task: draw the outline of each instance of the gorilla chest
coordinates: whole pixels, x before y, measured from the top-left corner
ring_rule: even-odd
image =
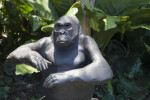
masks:
[[[54,49],[47,52],[46,53],[48,60],[52,62],[55,66],[56,68],[57,66],[58,71],[62,71],[69,70],[81,67],[83,67],[84,64],[86,59],[85,58],[84,50],[81,48],[80,49],[78,48],[70,50],[60,50],[62,49],[54,51],[53,51]]]

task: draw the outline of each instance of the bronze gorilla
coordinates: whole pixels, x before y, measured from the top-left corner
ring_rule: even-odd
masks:
[[[44,81],[44,85],[46,93],[46,98],[49,100],[91,100],[93,91],[96,84],[99,85],[104,84],[112,78],[113,76],[112,72],[108,64],[101,54],[97,45],[93,38],[84,34],[83,33],[78,20],[75,16],[69,15],[60,18],[56,23],[54,27],[54,29],[50,37],[45,37],[41,39],[35,43],[32,43],[21,46],[11,53],[7,58],[7,60],[11,60],[9,61],[14,62],[17,64],[24,63],[33,66],[39,70],[41,71]]]

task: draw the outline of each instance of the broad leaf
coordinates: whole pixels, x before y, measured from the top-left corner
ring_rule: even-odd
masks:
[[[49,19],[51,21],[53,21],[59,18],[59,16],[56,10],[55,9],[55,8],[52,3],[52,2],[49,1],[51,0],[25,0],[27,3],[31,5],[32,8],[33,6],[34,10],[37,10],[35,11],[39,13],[37,14],[41,17],[43,17]]]
[[[107,83],[107,88],[111,95],[113,95],[113,91],[112,82],[110,81],[108,82]]]
[[[54,23],[52,23],[52,24],[44,26],[40,29],[44,32],[46,32],[51,33],[54,27]]]
[[[124,12],[132,12],[133,9],[149,3],[150,1],[150,0],[120,0],[122,1],[118,0],[97,0],[95,1],[95,5],[98,9],[99,8],[104,11],[107,15],[112,15],[114,16],[119,15],[123,15]],[[124,16],[126,16],[125,13]]]
[[[121,17],[119,16],[105,16],[107,17],[103,19],[103,20],[105,24],[105,30],[110,30],[108,29],[116,28],[117,27],[117,23],[119,23],[127,21],[128,17],[126,16]]]
[[[100,31],[99,26],[100,23],[99,22],[105,15],[102,11],[96,8],[87,0],[85,5],[85,9],[87,14],[90,19],[90,27],[94,30],[98,32]]]
[[[75,2],[67,12],[65,15],[73,15],[77,16],[77,17],[81,22],[83,15],[83,11],[81,6],[81,2],[76,2],[76,4]]]
[[[119,30],[118,28],[113,28],[115,29],[111,29],[107,31],[105,31],[95,32],[93,35],[94,38],[98,44],[98,45],[101,50],[102,53],[106,47],[111,39],[114,35],[115,34],[120,31]],[[102,26],[101,25],[101,27],[102,27]],[[104,27],[104,26],[103,25],[103,27]]]
[[[28,65],[22,64],[18,65],[16,65],[16,70],[15,74],[18,75],[23,75],[29,73],[27,74],[31,74],[35,72],[36,73],[40,72],[36,69]]]
[[[81,2],[77,2],[73,4],[71,8],[67,11],[65,15],[73,15],[77,16],[80,21],[81,21],[83,16],[83,12],[81,6]],[[52,32],[54,25],[55,22],[54,22],[49,25],[43,26],[41,29],[42,31],[50,33]]]
[[[22,0],[12,0],[13,2],[17,7],[23,14],[27,14],[34,10],[33,8]]]
[[[51,3],[52,1],[52,3],[56,9],[59,15],[59,16],[63,16],[74,3],[75,3],[74,0],[49,0]]]
[[[47,23],[42,20],[39,16],[33,15],[31,16],[32,22],[32,26],[33,32],[40,28],[42,26],[47,25]]]
[[[133,81],[129,80],[128,80],[118,71],[117,70],[117,74],[120,80],[120,83],[118,83],[117,88],[118,92],[119,92],[127,98],[132,98],[134,100],[143,100],[144,98],[148,93],[148,89],[145,88],[137,85],[135,81],[131,80]]]

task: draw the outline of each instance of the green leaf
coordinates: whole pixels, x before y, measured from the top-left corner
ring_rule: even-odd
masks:
[[[32,16],[32,26],[33,30],[32,28],[33,32],[40,28],[42,26],[46,25],[46,24],[39,16],[33,15]]]
[[[142,63],[141,62],[140,58],[138,58],[134,61],[136,62],[132,62],[133,64],[134,65],[130,66],[130,69],[128,70],[130,70],[128,74],[128,77],[131,78],[135,77],[136,75],[142,73],[141,68]]]
[[[33,12],[33,8],[22,0],[12,0],[13,2],[17,7],[23,14],[27,14],[31,12],[32,10]]]
[[[100,28],[99,30],[99,26],[100,22],[99,24],[100,19],[102,19],[105,15],[102,11],[96,8],[87,0],[85,6],[85,10],[87,14],[90,19],[90,27],[94,30],[98,32],[99,32]]]
[[[148,89],[144,88],[145,87],[139,86],[137,85],[136,81],[132,80],[129,80],[125,78],[122,74],[122,73],[119,72],[119,70],[117,70],[117,76],[119,77],[120,81],[117,85],[117,91],[122,95],[127,98],[132,98],[134,100],[143,100],[148,93]]]
[[[149,30],[150,30],[150,25],[142,24],[138,25],[131,26],[131,29],[135,29],[142,28]]]
[[[83,12],[81,5],[81,2],[77,2],[73,4],[70,9],[69,9],[65,15],[76,15],[79,20],[81,21],[83,17],[84,13],[83,15]]]
[[[16,70],[15,74],[18,75],[23,75],[27,73],[31,74],[35,72],[36,73],[40,72],[36,69],[28,65],[22,64],[18,64],[20,65],[16,65]]]
[[[33,39],[26,41],[24,44],[24,45],[29,43],[33,43],[37,41],[38,40],[34,40]]]
[[[75,15],[78,11],[78,9],[76,8],[72,8],[65,14],[68,15]]]
[[[94,9],[94,5],[91,4],[89,0],[87,0],[85,6],[86,4],[87,9],[89,9],[92,13]]]
[[[103,98],[102,100],[116,100],[114,96],[109,93],[107,93]]]
[[[90,20],[90,27],[96,31],[99,31],[99,23],[95,20],[92,18]]]
[[[137,9],[133,9],[132,11],[126,13],[126,15],[130,16],[129,17],[129,21],[133,22],[131,24],[131,28],[144,28],[149,30],[150,29],[149,24],[150,26],[150,18],[149,20],[150,16],[150,12],[149,14],[150,10],[150,8],[148,9],[141,9],[135,8]]]
[[[61,16],[65,15],[65,14],[71,6],[75,3],[74,0],[50,0],[56,9],[59,15]]]
[[[100,92],[96,91],[93,92],[100,98],[103,98],[103,96]]]
[[[54,27],[54,23],[53,23],[49,25],[47,25],[42,27],[41,29],[43,32],[47,32],[51,33]]]
[[[51,21],[53,21],[59,18],[59,16],[52,3],[52,2],[49,1],[51,0],[26,0],[24,1],[31,5],[32,9],[33,7],[35,11],[36,10],[41,18],[42,17],[49,19]]]
[[[127,15],[123,13],[128,12],[132,13],[132,10],[139,7],[143,5],[149,4],[150,0],[96,0],[95,3],[95,7],[96,7],[104,11],[107,15],[111,15],[114,16],[118,15],[121,16],[119,15],[127,16]]]
[[[143,75],[142,64],[141,59],[137,56],[132,56],[128,57],[121,57],[123,58],[117,61],[118,62],[117,65],[118,63],[117,67],[118,65],[118,70],[122,73],[127,77],[130,79],[133,79],[138,77],[139,76]]]
[[[150,23],[150,18],[149,20],[150,14],[150,8],[145,8],[145,7],[143,8],[142,6],[148,5],[150,1],[150,0],[121,0],[121,2],[118,0],[96,0],[96,4],[95,2],[96,7],[97,7],[102,10],[103,10],[106,15],[111,16],[109,15],[113,16],[117,16],[120,17],[125,16],[129,16],[128,20],[127,21],[131,23],[131,28],[133,28],[131,29],[142,28],[140,27],[148,29],[150,28],[144,26],[148,26]],[[106,19],[104,19],[105,25],[105,30],[116,27],[117,25],[114,23],[119,20],[116,18],[112,18],[106,17]],[[123,32],[128,30],[130,29],[126,28],[121,27],[123,28],[119,30],[122,30],[123,29],[122,33]],[[114,20],[111,20],[112,19]],[[109,21],[111,22],[108,22]]]
[[[105,24],[105,30],[110,30],[108,29],[116,28],[117,27],[117,23],[122,22],[123,22],[127,21],[128,17],[126,16],[121,17],[119,16],[105,16],[107,17],[103,19],[103,20]]]
[[[65,15],[76,15],[77,14],[79,10],[78,10],[81,6],[81,2],[76,2],[76,4],[75,2],[67,12]]]
[[[107,31],[102,31],[102,30],[99,32],[95,32],[93,35],[93,36],[97,43],[102,53],[106,47],[113,36],[118,32],[119,32],[119,29],[117,28],[113,28],[115,29],[111,29]],[[101,28],[103,27],[102,25]]]
[[[107,83],[107,88],[111,95],[113,95],[113,89],[111,81],[110,81],[108,82]]]

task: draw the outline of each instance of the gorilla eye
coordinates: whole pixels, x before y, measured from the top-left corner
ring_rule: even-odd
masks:
[[[71,24],[70,23],[66,23],[65,26],[67,28],[71,28]]]
[[[56,24],[55,27],[56,30],[59,30],[61,26],[60,24]]]
[[[59,27],[62,25],[58,24],[55,26],[59,28]]]

